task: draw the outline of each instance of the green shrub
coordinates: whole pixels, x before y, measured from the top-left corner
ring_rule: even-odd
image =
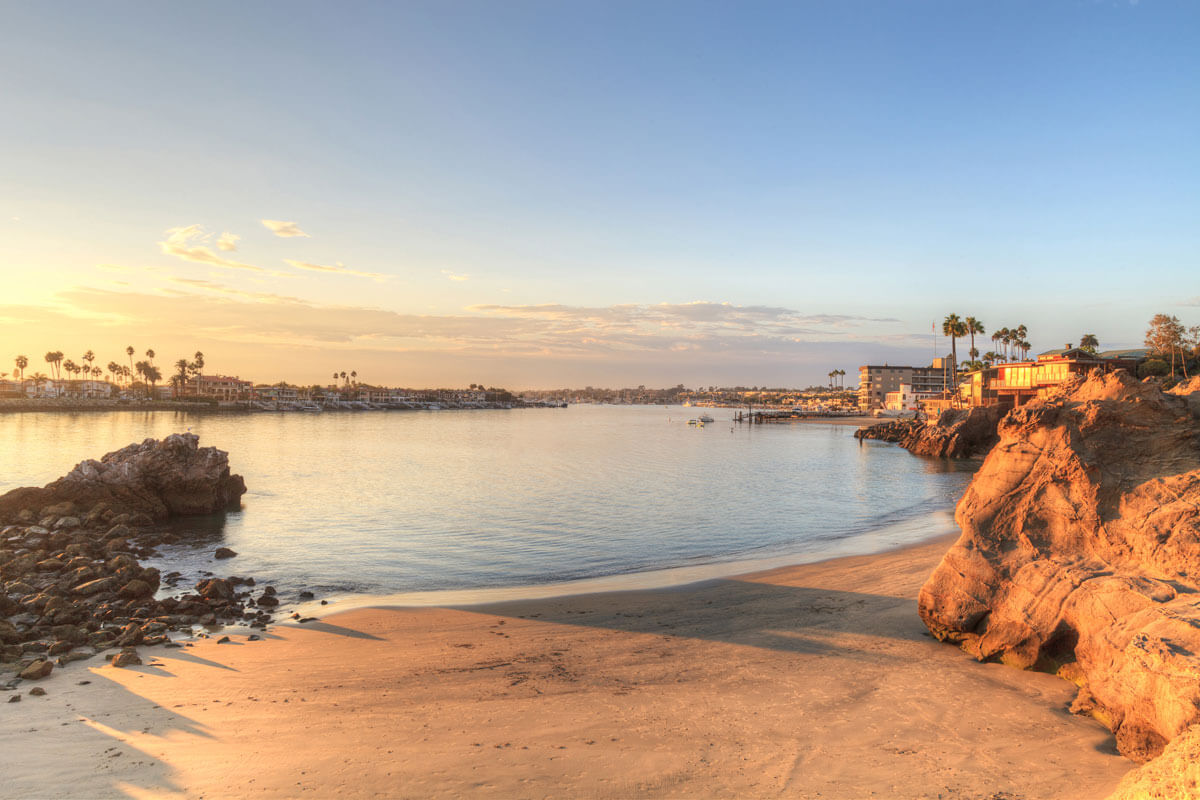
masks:
[[[1138,377],[1143,378],[1150,376],[1162,376],[1170,373],[1170,365],[1165,361],[1158,359],[1149,359],[1138,366]]]

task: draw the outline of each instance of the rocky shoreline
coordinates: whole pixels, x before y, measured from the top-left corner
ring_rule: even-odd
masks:
[[[861,428],[853,434],[860,440],[876,440],[895,443],[917,455],[947,458],[981,458],[998,442],[997,427],[1005,411],[999,407],[944,411],[936,421],[896,420]]]
[[[139,560],[156,555],[154,547],[179,541],[159,524],[173,516],[209,514],[238,508],[246,487],[241,477],[230,473],[227,452],[199,446],[195,434],[176,434],[159,441],[150,439],[77,466],[70,474],[44,487],[16,489],[0,497],[0,657],[0,672],[14,675],[2,687],[16,690],[21,682],[46,678],[59,666],[120,648],[109,656],[115,667],[141,663],[136,646],[181,646],[171,641],[171,633],[231,623],[265,629],[281,601],[271,585],[254,592],[254,578],[206,578],[181,594],[160,597],[162,588],[175,589],[181,575],[143,566]],[[225,558],[237,555],[226,548],[218,548],[213,557]]]

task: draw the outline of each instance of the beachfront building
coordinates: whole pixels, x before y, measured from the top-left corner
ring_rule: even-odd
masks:
[[[958,404],[973,407],[999,405],[1021,406],[1048,390],[1061,384],[1073,376],[1095,371],[1108,372],[1123,368],[1135,374],[1138,363],[1146,356],[1143,350],[1117,351],[1097,354],[1078,348],[1064,348],[1040,353],[1035,360],[998,365],[970,373],[959,387]]]
[[[866,413],[885,408],[888,394],[899,392],[903,384],[909,387],[907,391],[911,395],[923,398],[937,395],[953,387],[955,382],[951,373],[951,358],[935,358],[930,367],[895,366],[887,364],[861,366],[858,393],[858,405],[860,412]]]
[[[281,385],[261,385],[253,388],[253,399],[267,403],[296,403],[299,399],[299,390],[295,387],[283,384]]]
[[[251,399],[253,388],[252,382],[233,377],[217,375],[201,375],[195,378],[191,378],[184,382],[179,393],[179,397],[199,397],[212,398],[223,402],[242,401]]]
[[[916,392],[910,384],[902,383],[897,391],[886,393],[883,409],[889,412],[916,412],[924,401],[941,394],[941,392]]]
[[[113,385],[105,381],[86,379],[88,380],[69,380],[60,382],[59,390],[60,396],[76,398],[99,399],[107,399],[111,397],[113,392]]]

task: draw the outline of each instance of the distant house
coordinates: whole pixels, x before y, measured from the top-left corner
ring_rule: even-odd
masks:
[[[212,398],[225,402],[251,399],[253,387],[253,382],[234,377],[215,375],[202,375],[185,381],[179,393],[179,397],[197,397]]]
[[[922,402],[941,393],[923,392],[919,393],[915,392],[910,384],[902,383],[897,391],[887,393],[883,407],[887,411],[895,412],[916,411]]]
[[[83,398],[106,399],[112,396],[113,389],[112,384],[102,381],[88,379],[86,380],[74,380],[66,382],[65,392],[69,396]]]
[[[52,399],[62,396],[64,392],[61,385],[49,379],[26,379],[22,384],[25,395],[30,398]]]
[[[264,385],[253,387],[253,396],[255,400],[272,403],[279,402],[291,403],[296,402],[299,398],[299,393],[297,388],[292,386]]]

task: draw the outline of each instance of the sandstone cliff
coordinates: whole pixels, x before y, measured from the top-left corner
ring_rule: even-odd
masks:
[[[1173,394],[1119,372],[1072,380],[1051,397],[1012,411],[999,424],[999,438],[957,507],[956,517],[963,533],[920,592],[919,611],[931,631],[982,660],[999,660],[1017,667],[1053,670],[1081,686],[1072,710],[1093,715],[1113,730],[1121,752],[1144,762],[1200,721],[1200,400],[1199,385],[1183,387]]]
[[[0,521],[15,521],[22,510],[37,517],[43,509],[66,502],[88,509],[104,504],[132,515],[142,514],[153,520],[163,520],[169,516],[204,514],[237,509],[246,490],[242,476],[230,474],[227,452],[211,447],[199,448],[197,435],[187,433],[168,436],[161,441],[150,439],[107,454],[100,459],[83,461],[64,477],[42,488],[21,488],[0,496]]]

